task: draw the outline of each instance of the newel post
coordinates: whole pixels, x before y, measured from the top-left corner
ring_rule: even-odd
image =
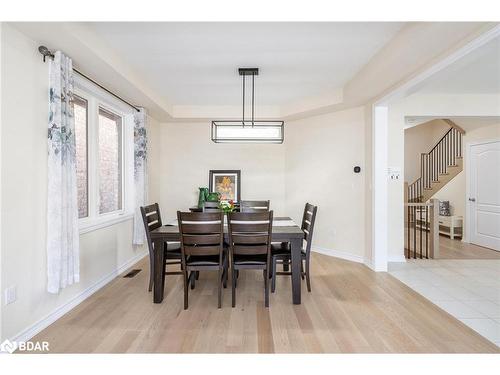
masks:
[[[404,187],[403,185],[404,193],[404,221],[405,225],[407,225],[408,219],[408,207],[407,205],[409,197],[408,196],[408,182],[404,182]]]
[[[431,203],[430,210],[430,218],[429,223],[430,229],[430,247],[429,252],[430,258],[439,258],[439,199],[431,199],[430,202]]]

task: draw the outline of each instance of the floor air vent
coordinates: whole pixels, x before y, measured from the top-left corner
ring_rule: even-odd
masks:
[[[141,270],[142,269],[134,269],[132,270],[125,275],[124,274],[124,278],[131,278],[137,275]]]

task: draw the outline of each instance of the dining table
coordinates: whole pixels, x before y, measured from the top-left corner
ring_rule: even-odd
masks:
[[[291,268],[292,300],[293,304],[301,304],[301,255],[304,237],[304,233],[300,227],[289,217],[274,217],[272,229],[272,242],[279,243],[290,243],[291,249]],[[165,276],[164,267],[165,263],[163,247],[164,242],[180,242],[180,237],[179,228],[176,220],[171,223],[162,226],[150,232],[151,239],[153,242],[153,253],[154,257],[153,270],[154,275],[153,298],[153,303],[162,303],[164,297],[165,283]],[[226,224],[224,227],[224,240],[228,244],[228,228]]]

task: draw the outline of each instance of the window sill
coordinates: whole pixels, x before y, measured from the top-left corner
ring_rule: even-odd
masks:
[[[133,213],[125,213],[121,214],[115,215],[94,219],[90,221],[79,223],[79,231],[80,235],[107,227],[129,220],[133,219],[134,216]]]

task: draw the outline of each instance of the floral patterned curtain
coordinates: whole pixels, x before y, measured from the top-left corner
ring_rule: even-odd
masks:
[[[48,282],[47,290],[51,293],[58,293],[60,289],[79,281],[79,241],[76,168],[75,128],[72,103],[73,95],[73,77],[72,60],[58,50],[49,65],[49,108],[48,131],[48,189],[47,212],[47,260]]]
[[[147,201],[147,143],[146,120],[146,114],[144,108],[139,111],[134,113],[134,171],[135,193],[134,229],[133,240],[133,245],[142,245],[145,241],[145,232],[141,214],[140,207],[145,205]]]

